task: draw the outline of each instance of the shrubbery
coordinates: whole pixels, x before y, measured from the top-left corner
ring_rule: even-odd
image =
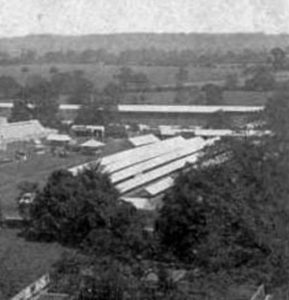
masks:
[[[171,253],[177,261],[186,263],[199,268],[206,273],[225,271],[232,272],[239,270],[239,276],[253,274],[255,280],[276,285],[280,285],[288,280],[288,240],[289,211],[288,200],[289,192],[288,121],[286,114],[288,103],[282,103],[286,100],[284,92],[273,98],[269,103],[265,111],[261,116],[261,120],[266,122],[262,129],[270,129],[272,135],[256,138],[246,137],[238,140],[224,139],[206,152],[205,156],[198,166],[183,174],[178,177],[171,192],[164,197],[164,205],[160,212],[160,216],[156,223],[156,228],[163,251]],[[222,163],[218,163],[218,157],[222,157]],[[204,165],[210,158],[212,163]]]

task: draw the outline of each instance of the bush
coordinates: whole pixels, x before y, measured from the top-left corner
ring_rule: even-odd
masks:
[[[287,186],[288,172],[273,155],[268,154],[262,142],[258,144],[240,140],[235,142],[227,141],[216,145],[217,151],[225,151],[228,159],[225,163],[196,168],[179,176],[172,191],[164,197],[164,202],[156,227],[163,249],[172,252],[179,261],[194,265],[209,273],[224,270],[228,271],[240,268],[259,269],[259,278],[263,278],[266,273],[270,274],[270,282],[286,280],[288,275],[286,268],[288,261],[286,250],[288,239],[288,206],[284,200],[288,195],[288,191],[280,188]]]

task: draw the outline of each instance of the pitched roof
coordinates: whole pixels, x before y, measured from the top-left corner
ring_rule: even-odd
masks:
[[[155,135],[151,134],[147,134],[147,135],[138,136],[130,138],[129,139],[129,140],[133,145],[137,147],[140,146],[154,143],[159,142],[159,140]]]
[[[81,143],[81,147],[90,148],[98,148],[104,146],[105,144],[94,139],[91,139],[87,141],[82,144]]]
[[[54,131],[54,130],[46,128],[45,128],[40,124],[38,120],[29,120],[31,121],[16,122],[0,125],[0,139],[7,142],[22,141],[26,140],[37,139],[47,137],[50,133]]]

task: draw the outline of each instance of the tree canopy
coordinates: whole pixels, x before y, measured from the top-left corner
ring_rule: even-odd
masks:
[[[38,239],[43,239],[55,241],[72,246],[94,255],[98,252],[101,256],[130,257],[132,255],[141,254],[146,248],[142,246],[145,241],[144,237],[142,233],[143,228],[141,218],[136,209],[130,204],[124,203],[120,201],[118,192],[112,184],[106,174],[102,174],[97,168],[89,168],[75,176],[65,170],[56,171],[52,173],[43,189],[38,192],[31,208],[31,224],[26,236]]]
[[[38,237],[42,236],[50,239],[74,244],[80,242],[88,235],[92,228],[105,227],[110,221],[111,210],[116,207],[118,194],[110,182],[107,176],[95,171],[96,170],[88,169],[76,176],[65,170],[54,171],[49,178],[43,190],[38,193],[33,203],[31,210],[31,216],[32,220],[31,229]]]
[[[205,94],[206,101],[206,105],[218,105],[222,102],[223,98],[223,90],[220,86],[213,84],[207,84],[202,87],[202,90]]]
[[[25,100],[18,99],[13,102],[13,106],[8,120],[10,121],[8,122],[14,122],[27,121],[33,119],[33,112],[31,108],[29,107],[29,103]]]
[[[200,267],[204,272],[242,270],[250,274],[250,270],[254,270],[255,278],[261,281],[280,284],[288,279],[288,255],[287,251],[289,210],[288,201],[289,191],[288,184],[289,180],[288,145],[288,109],[287,96],[282,93],[272,98],[269,102],[264,113],[259,116],[258,122],[262,121],[265,125],[262,129],[268,128],[272,130],[272,135],[255,138],[247,137],[240,139],[225,138],[209,148],[198,166],[182,174],[178,177],[172,190],[164,197],[164,205],[160,212],[159,218],[156,223],[156,228],[163,250],[172,253],[177,260]],[[208,161],[212,163],[203,163]]]

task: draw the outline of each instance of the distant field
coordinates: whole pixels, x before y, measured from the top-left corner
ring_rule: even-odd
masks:
[[[21,71],[23,65],[11,66],[0,66],[0,75],[11,76],[15,78],[18,82],[22,84],[26,82],[28,76],[35,74],[39,74],[47,79],[50,75],[49,69],[53,66],[57,67],[60,72],[65,72],[77,70],[83,70],[88,79],[89,79],[94,83],[97,88],[101,88],[107,84],[108,82],[113,80],[113,75],[117,73],[119,68],[118,66],[104,66],[96,64],[37,64],[33,65],[27,65],[29,70],[26,74]],[[148,66],[131,66],[132,69],[137,72],[144,72],[148,77],[150,81],[153,85],[175,84],[175,75],[178,69],[174,67]],[[193,82],[211,80],[220,80],[225,78],[229,71],[209,68],[204,68],[188,67],[189,75],[189,82]]]
[[[226,105],[243,105],[245,106],[250,105],[254,106],[255,105],[264,105],[271,94],[270,92],[261,92],[239,91],[225,91],[223,94],[223,100],[221,104]],[[176,92],[172,91],[168,91],[164,92],[152,92],[144,94],[145,100],[142,104],[168,105],[172,105],[175,104]],[[185,102],[180,104],[191,105],[197,104],[197,102],[200,97],[200,92],[194,91],[187,94]],[[137,94],[129,93],[122,103],[131,104],[135,103],[134,98]]]
[[[5,229],[0,229],[0,298],[4,300],[14,295],[49,271],[53,263],[60,259],[61,255],[66,249],[55,243],[41,243],[27,242],[23,239],[17,236],[17,230]]]
[[[252,106],[265,105],[267,101],[267,99],[271,96],[271,92],[259,92],[239,91],[226,91],[223,96],[223,103],[221,104],[228,105],[242,105],[247,106],[254,105]]]

